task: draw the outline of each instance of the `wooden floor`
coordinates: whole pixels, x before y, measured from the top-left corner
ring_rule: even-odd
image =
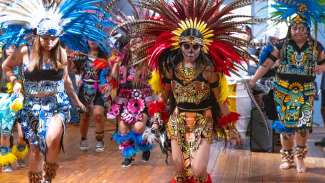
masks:
[[[119,153],[118,148],[110,139],[112,133],[114,129],[114,125],[110,124],[105,126],[105,133],[106,149],[104,153],[96,153],[94,150],[94,128],[90,128],[89,136],[91,146],[91,150],[87,152],[79,152],[79,128],[76,126],[69,126],[65,140],[65,148],[66,152],[61,154],[60,161],[60,167],[58,171],[58,175],[54,182],[61,183],[167,183],[170,178],[173,174],[173,166],[164,164],[164,157],[160,152],[158,148],[155,148],[152,157],[148,163],[143,163],[138,156],[133,167],[125,169],[121,167],[121,157]],[[212,177],[214,183],[234,183],[271,182],[286,182],[290,183],[307,182],[314,183],[319,182],[325,182],[325,151],[313,145],[315,141],[325,136],[325,129],[316,129],[309,141],[310,151],[306,160],[308,169],[308,173],[297,175],[294,169],[283,171],[278,170],[280,156],[276,153],[253,153],[248,150],[228,149],[223,149],[223,144],[213,144],[211,152],[208,170]],[[27,182],[27,169],[16,170],[11,173],[0,173],[0,183],[20,183]]]

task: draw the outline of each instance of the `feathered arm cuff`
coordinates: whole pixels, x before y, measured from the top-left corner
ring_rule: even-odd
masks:
[[[230,113],[226,115],[221,117],[218,122],[218,123],[221,128],[227,128],[225,127],[229,126],[229,124],[233,124],[237,122],[239,118],[240,115],[238,113],[234,112],[230,112]]]
[[[219,128],[217,128],[216,135],[218,139],[224,139],[227,141],[233,139],[240,139],[240,135],[237,130],[235,124],[237,120],[238,120],[240,115],[239,114],[235,112],[231,112],[231,113],[221,117],[218,122],[219,122],[218,124]]]

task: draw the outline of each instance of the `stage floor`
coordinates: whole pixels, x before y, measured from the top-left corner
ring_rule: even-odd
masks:
[[[167,183],[173,174],[173,169],[172,162],[169,166],[165,164],[165,156],[161,154],[159,149],[155,148],[152,154],[150,161],[146,163],[142,162],[140,156],[137,157],[134,165],[126,169],[121,167],[122,160],[117,147],[110,139],[111,135],[114,130],[114,124],[108,124],[105,128],[105,134],[106,150],[102,153],[96,153],[94,150],[94,128],[90,127],[89,137],[91,148],[88,152],[80,152],[79,147],[79,142],[80,138],[78,126],[68,126],[64,144],[65,144],[65,153],[61,153],[60,160],[60,167],[57,173],[57,178],[52,182],[63,183]],[[280,155],[277,153],[253,153],[248,150],[230,149],[223,149],[223,144],[219,143],[213,144],[211,152],[208,170],[212,177],[214,183],[226,183],[279,182],[308,182],[312,183],[321,182],[325,182],[325,152],[320,148],[314,146],[314,142],[322,137],[325,137],[325,129],[315,129],[309,141],[310,150],[306,161],[309,172],[302,174],[296,174],[295,169],[280,171],[278,167],[280,162]],[[18,170],[16,169],[11,173],[0,173],[0,183],[23,183],[27,182],[27,168]]]

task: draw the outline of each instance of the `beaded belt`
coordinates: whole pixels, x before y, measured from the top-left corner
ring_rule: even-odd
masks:
[[[120,88],[119,93],[118,95],[123,98],[145,98],[152,95],[152,91],[151,88],[144,88],[140,89],[121,89]]]
[[[274,83],[274,87],[278,90],[279,90],[285,93],[291,93],[291,92],[295,93],[302,92],[306,95],[310,95],[315,94],[315,86],[314,82],[298,83],[300,82],[290,82],[283,80],[279,80]]]
[[[59,92],[64,92],[64,81],[62,80],[58,81],[40,81],[36,82],[32,81],[25,81],[23,82],[24,86],[24,91],[27,97],[28,96],[41,97],[45,97],[53,95]]]

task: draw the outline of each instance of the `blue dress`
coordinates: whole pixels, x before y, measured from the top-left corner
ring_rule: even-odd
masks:
[[[65,123],[70,120],[70,113],[69,111],[71,107],[68,97],[64,89],[63,70],[61,69],[55,70],[53,66],[44,64],[40,70],[35,69],[31,72],[27,70],[27,66],[25,63],[23,66],[23,76],[24,98],[25,96],[24,106],[20,113],[21,124],[23,129],[24,134],[24,138],[31,144],[38,146],[42,153],[46,154],[47,149],[46,140],[46,135],[49,123],[52,117],[56,115],[60,117],[63,122],[62,125],[65,126]]]

